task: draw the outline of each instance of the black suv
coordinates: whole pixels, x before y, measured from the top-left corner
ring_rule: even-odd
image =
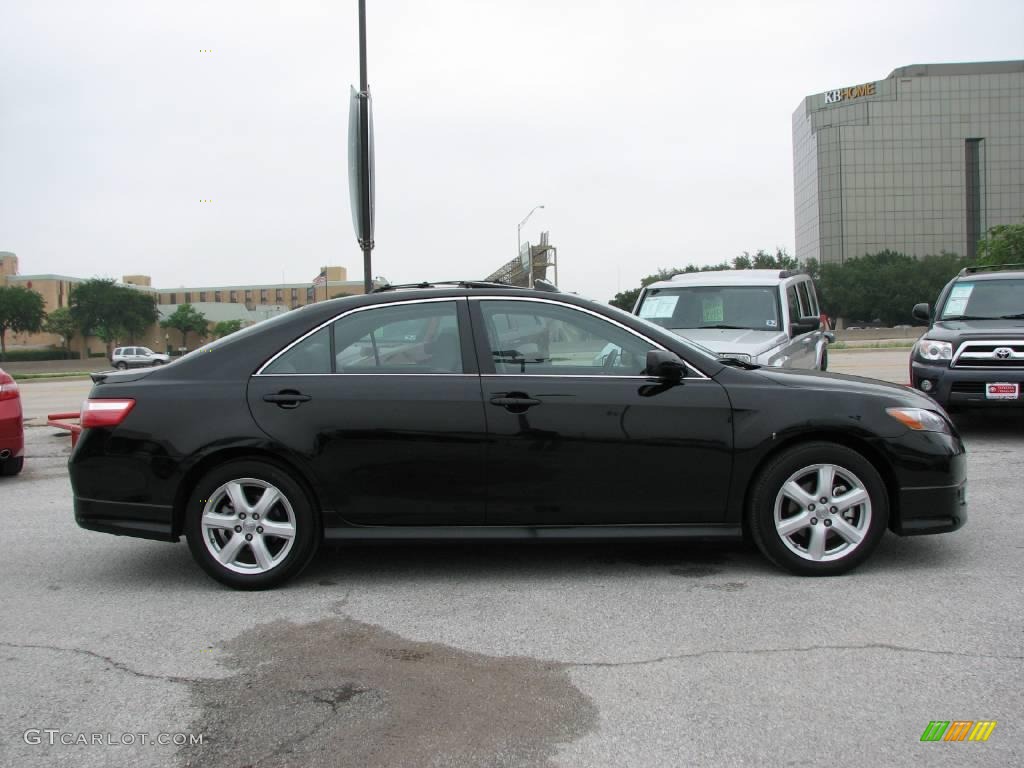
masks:
[[[931,396],[946,408],[971,405],[1022,405],[1021,384],[1024,380],[1024,263],[998,266],[965,268],[942,289],[933,312],[926,302],[913,307],[913,317],[930,322],[928,329],[911,351],[910,376],[913,387]]]

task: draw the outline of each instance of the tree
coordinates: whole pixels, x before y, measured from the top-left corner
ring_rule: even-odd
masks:
[[[1024,224],[994,226],[988,232],[987,237],[978,243],[978,265],[997,265],[1013,263],[1024,263]]]
[[[215,338],[222,338],[236,332],[241,329],[243,320],[238,319],[233,320],[221,321],[216,323],[213,329],[213,334]]]
[[[182,333],[183,346],[187,347],[187,336],[189,332],[195,332],[200,339],[206,336],[208,332],[208,322],[203,314],[193,308],[191,304],[186,303],[179,306],[174,313],[160,323],[163,328],[173,328],[178,330]]]
[[[116,341],[123,335],[135,335],[141,333],[150,325],[155,322],[158,317],[154,298],[133,288],[118,284],[112,279],[97,279],[83,281],[73,288],[69,300],[71,314],[83,335],[96,335],[105,342],[109,356]]]
[[[26,332],[31,333],[40,331],[45,313],[45,301],[38,292],[19,286],[0,286],[0,360],[4,360],[6,353],[6,332],[10,330],[16,333]]]
[[[49,312],[43,325],[43,331],[60,336],[62,340],[66,358],[70,353],[70,341],[77,333],[78,327],[68,308],[62,307]]]

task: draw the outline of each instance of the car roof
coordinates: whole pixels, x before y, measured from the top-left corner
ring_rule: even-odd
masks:
[[[967,272],[957,275],[956,280],[973,282],[978,281],[985,281],[1005,279],[1019,279],[1024,278],[1024,269],[1002,269],[1004,270],[980,272]]]
[[[720,270],[700,272],[682,273],[675,276],[669,280],[661,281],[652,284],[647,288],[661,288],[691,286],[721,286],[736,285],[759,286],[774,286],[798,278],[810,278],[806,273],[785,270],[771,269],[746,269],[742,270]]]

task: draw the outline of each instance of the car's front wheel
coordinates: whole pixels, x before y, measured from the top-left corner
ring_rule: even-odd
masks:
[[[883,535],[888,523],[888,499],[884,483],[875,467],[860,453],[841,445],[825,442],[815,442],[796,446],[785,451],[767,465],[754,481],[748,513],[748,525],[753,538],[765,556],[778,565],[800,575],[837,575],[853,569],[869,556]]]
[[[311,502],[301,487],[283,470],[271,463],[258,460],[241,460],[222,465],[209,473],[198,483],[188,503],[185,520],[186,534],[191,552],[201,567],[215,579],[237,589],[259,590],[274,587],[298,574],[313,557],[321,539],[320,523]]]

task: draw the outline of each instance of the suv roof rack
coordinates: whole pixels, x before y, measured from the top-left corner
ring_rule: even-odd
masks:
[[[802,270],[798,269],[796,270],[780,270],[778,277],[781,279],[797,276],[805,273]]]
[[[996,265],[980,265],[965,267],[959,272],[958,276],[988,271],[1015,270],[1024,270],[1024,263],[1007,263]]]
[[[403,289],[423,289],[439,287],[452,287],[476,289],[495,289],[493,288],[520,290],[527,290],[526,286],[518,286],[494,281],[478,280],[450,280],[446,281],[426,281],[418,283],[397,284],[380,286],[370,292],[375,293]],[[554,284],[538,278],[534,283],[534,290],[549,292],[561,292]]]

